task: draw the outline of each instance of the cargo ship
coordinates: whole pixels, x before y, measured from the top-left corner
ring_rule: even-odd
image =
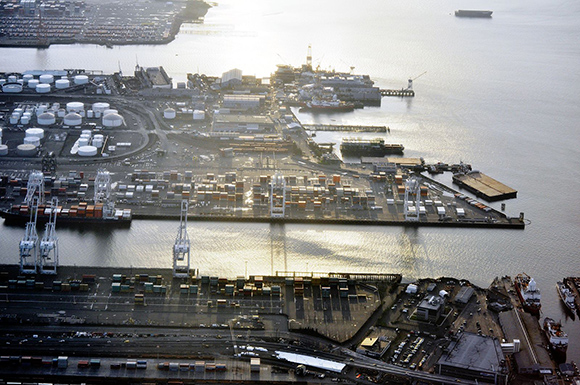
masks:
[[[306,103],[299,111],[322,112],[349,112],[354,110],[355,106],[353,103],[348,103],[337,100],[319,100],[315,99]]]
[[[557,290],[560,298],[567,308],[574,318],[576,310],[575,296],[569,288],[562,282],[558,281],[556,285]]]
[[[378,138],[372,139],[350,138],[343,138],[340,147],[341,152],[343,156],[365,156],[378,157],[390,154],[403,154],[404,148],[403,144],[385,144],[383,139]]]
[[[56,207],[57,215],[57,221],[60,226],[67,223],[76,224],[97,224],[129,226],[132,220],[132,213],[131,209],[116,209],[104,210],[103,204],[89,205],[85,202],[81,202],[77,205],[73,205],[68,208],[61,206]],[[4,217],[6,224],[24,224],[30,221],[30,206],[23,204],[19,205],[13,205],[8,209],[0,210],[0,217]],[[48,205],[39,205],[37,215],[37,224],[43,224],[48,222],[53,209]]]
[[[524,273],[517,275],[514,280],[515,289],[525,311],[538,316],[541,308],[541,302],[540,304],[541,296],[540,291],[537,287],[535,280],[528,275]]]
[[[488,18],[492,17],[492,15],[493,11],[485,10],[456,10],[455,12],[455,16],[460,17],[484,18]]]
[[[547,317],[544,321],[543,327],[549,342],[549,346],[552,353],[557,362],[565,362],[566,358],[566,353],[569,341],[568,336],[561,328],[561,322],[555,322],[552,318]]]

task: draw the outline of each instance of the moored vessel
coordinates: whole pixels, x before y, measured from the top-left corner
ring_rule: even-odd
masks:
[[[557,290],[560,298],[573,316],[576,311],[575,297],[571,290],[562,282],[558,281],[556,285]]]
[[[564,362],[566,358],[566,353],[568,346],[569,339],[567,334],[562,330],[560,322],[555,322],[552,318],[546,317],[543,324],[543,327],[549,342],[549,346],[554,356],[557,361]]]
[[[460,17],[466,17],[485,18],[490,18],[492,15],[493,11],[487,10],[456,10],[455,12],[455,16]]]
[[[132,219],[132,209],[104,209],[102,204],[89,205],[82,201],[80,204],[67,207],[60,206],[55,209],[50,208],[40,204],[37,211],[37,224],[43,224],[47,223],[53,210],[57,210],[56,215],[58,219],[59,225],[66,224],[96,224],[130,226]],[[28,222],[30,217],[30,206],[23,204],[21,205],[13,205],[10,209],[4,210],[0,210],[0,217],[4,218],[7,224],[24,224]]]
[[[383,139],[378,138],[372,139],[350,138],[343,138],[340,147],[341,152],[343,156],[383,156],[389,154],[403,154],[404,148],[403,144],[385,144]]]
[[[354,110],[355,106],[353,103],[347,103],[342,101],[336,100],[322,100],[314,99],[311,101],[306,103],[299,111],[324,112],[348,112]]]
[[[525,273],[521,273],[516,276],[514,280],[515,289],[525,311],[535,315],[539,315],[540,310],[541,306],[541,296],[540,291],[537,287],[535,280]]]

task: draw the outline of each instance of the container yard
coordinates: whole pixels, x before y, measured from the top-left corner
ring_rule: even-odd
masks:
[[[4,298],[2,320],[6,332],[0,339],[4,347],[0,363],[0,372],[4,379],[23,379],[41,375],[46,379],[77,381],[82,378],[112,377],[123,383],[137,379],[161,381],[172,379],[194,380],[313,381],[317,383],[364,380],[376,383],[388,381],[404,383],[406,377],[445,383],[487,383],[486,376],[498,378],[498,383],[512,383],[556,374],[556,366],[543,348],[546,342],[535,317],[516,311],[520,307],[509,277],[497,278],[487,290],[473,285],[469,281],[446,277],[403,283],[399,274],[277,272],[274,276],[223,277],[199,274],[197,269],[191,269],[185,278],[175,278],[169,269],[61,267],[57,275],[20,275],[17,265],[0,267],[0,291]],[[495,365],[463,371],[461,357],[450,355],[451,350],[480,355]],[[469,352],[474,343],[478,351]]]
[[[0,28],[5,32],[0,39],[0,46],[19,47],[47,47],[53,44],[61,44],[94,43],[108,46],[130,44],[165,44],[173,40],[184,20],[196,20],[207,12],[209,6],[202,1],[188,2],[152,3],[147,6],[124,5],[119,3],[83,1],[70,2],[54,0],[45,3],[41,6],[29,1],[22,4],[3,4],[0,10]]]

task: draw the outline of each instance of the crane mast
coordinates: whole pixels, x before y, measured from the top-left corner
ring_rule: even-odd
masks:
[[[37,274],[37,259],[38,235],[36,230],[38,206],[38,198],[33,196],[31,203],[29,210],[30,210],[30,220],[26,225],[24,238],[19,242],[20,258],[20,274]]]
[[[181,204],[180,223],[176,240],[173,249],[173,278],[186,278],[189,276],[190,262],[190,241],[187,232],[187,224],[188,204],[188,200],[182,200]]]
[[[404,210],[405,220],[408,221],[418,222],[420,215],[420,184],[417,178],[411,176],[405,183]],[[415,201],[411,201],[410,198],[412,198],[413,193],[415,197]]]
[[[56,235],[56,223],[58,202],[58,198],[53,198],[51,201],[49,221],[45,226],[45,233],[40,243],[39,256],[38,260],[40,273],[43,274],[56,274],[59,260],[58,247],[58,239]]]
[[[110,200],[111,190],[111,176],[109,171],[103,169],[99,169],[95,178],[94,185],[94,197],[93,199],[95,204],[99,203],[103,203],[103,218],[110,218],[114,216],[115,212],[115,208],[114,203]]]
[[[276,172],[271,181],[270,186],[270,214],[271,218],[284,218],[285,214],[286,198],[286,181],[284,177],[280,172]]]
[[[39,201],[38,204],[42,204],[44,197],[44,174],[40,171],[34,170],[30,172],[27,185],[27,193],[24,199],[23,203],[30,206],[34,197],[37,196]]]

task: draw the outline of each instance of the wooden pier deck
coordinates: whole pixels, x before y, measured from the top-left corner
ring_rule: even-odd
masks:
[[[453,176],[453,182],[488,201],[494,201],[513,198],[517,197],[517,191],[480,172],[473,172],[461,175]]]
[[[318,124],[303,124],[304,130],[319,131],[335,131],[358,132],[390,132],[389,128],[385,126],[375,126],[353,125],[340,125]]]

